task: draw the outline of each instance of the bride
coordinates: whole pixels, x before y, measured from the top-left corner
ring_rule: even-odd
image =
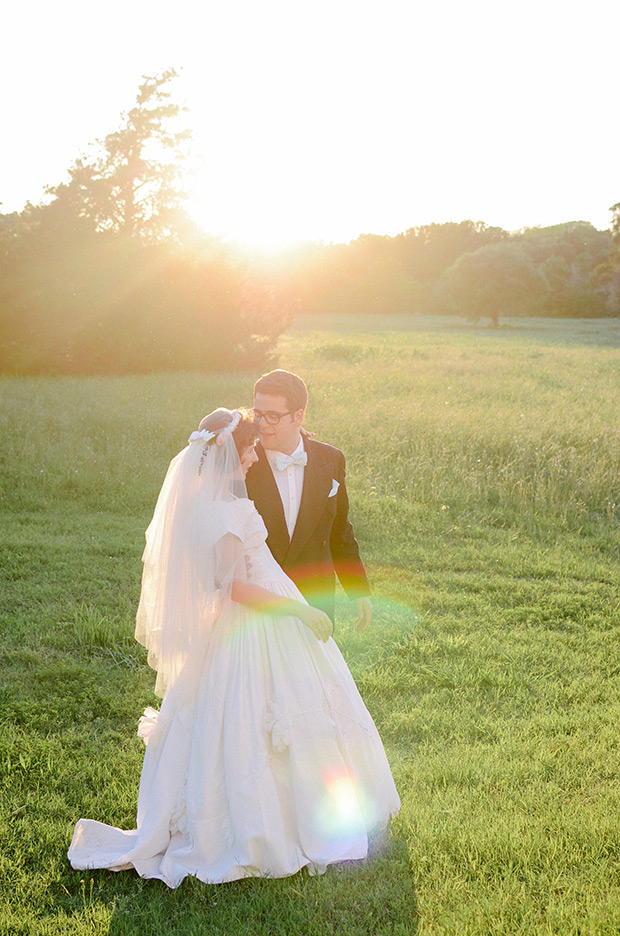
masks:
[[[147,744],[139,789],[137,829],[126,831],[89,819],[78,820],[68,855],[73,868],[135,869],[142,877],[160,879],[173,889],[189,874],[211,884],[252,876],[283,877],[306,867],[311,874],[324,872],[328,864],[367,856],[369,835],[385,827],[400,805],[380,737],[331,634],[331,620],[321,611],[310,606],[267,549],[265,525],[246,494],[244,476],[255,460],[256,428],[248,411],[219,408],[205,418],[185,449],[172,460],[147,532],[141,595],[137,616],[136,639],[147,647],[149,664],[157,671],[155,692],[163,698],[160,712],[147,708],[137,731]]]

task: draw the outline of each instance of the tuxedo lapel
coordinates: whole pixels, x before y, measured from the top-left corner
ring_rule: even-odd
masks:
[[[256,444],[256,450],[259,460],[251,467],[246,480],[249,498],[253,501],[268,530],[268,544],[272,553],[278,562],[282,562],[289,547],[289,536],[283,507],[279,492],[269,463],[261,444]]]
[[[318,522],[330,491],[333,477],[333,467],[325,458],[319,446],[314,444],[312,440],[304,439],[304,444],[308,458],[307,466],[304,471],[304,479],[300,507],[295,528],[286,556],[287,563],[293,563],[311,536]]]

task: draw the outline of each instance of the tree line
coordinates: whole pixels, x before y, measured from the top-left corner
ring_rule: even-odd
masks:
[[[502,314],[594,317],[620,315],[620,203],[612,207],[611,231],[601,231],[581,221],[512,233],[472,220],[413,228],[395,237],[366,234],[347,244],[304,244],[276,261],[241,253],[200,231],[185,210],[182,169],[189,135],[183,125],[184,109],[174,102],[170,88],[177,74],[171,69],[141,83],[134,107],[122,117],[121,126],[73,164],[65,182],[48,190],[48,201],[11,214],[0,214],[0,372],[20,374],[113,374],[179,370],[260,369],[272,364],[275,342],[297,313],[457,313],[474,320],[487,316],[496,326]]]
[[[347,245],[308,245],[290,258],[287,268],[279,271],[281,282],[302,311],[313,312],[461,314],[472,321],[487,317],[496,326],[501,315],[596,317],[620,315],[620,233],[598,230],[588,222],[576,221],[543,228],[532,228],[513,233],[478,222],[468,220],[413,228],[395,237],[364,235]],[[614,206],[615,217],[620,215],[620,206]]]

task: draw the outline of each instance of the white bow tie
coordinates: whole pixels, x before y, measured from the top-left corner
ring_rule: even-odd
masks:
[[[307,453],[304,451],[294,455],[288,455],[280,454],[275,457],[273,463],[277,471],[283,471],[291,465],[296,465],[305,466],[307,463]]]

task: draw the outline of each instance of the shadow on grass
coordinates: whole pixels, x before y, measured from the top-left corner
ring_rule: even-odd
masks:
[[[331,866],[325,875],[312,877],[305,871],[285,879],[249,879],[222,885],[206,885],[192,878],[187,878],[177,890],[171,891],[159,882],[143,880],[123,875],[115,888],[114,909],[108,936],[176,936],[200,936],[207,932],[212,936],[247,934],[251,936],[275,936],[343,934],[350,936],[374,936],[415,934],[418,930],[417,902],[406,842],[400,839],[391,839],[366,860]]]

